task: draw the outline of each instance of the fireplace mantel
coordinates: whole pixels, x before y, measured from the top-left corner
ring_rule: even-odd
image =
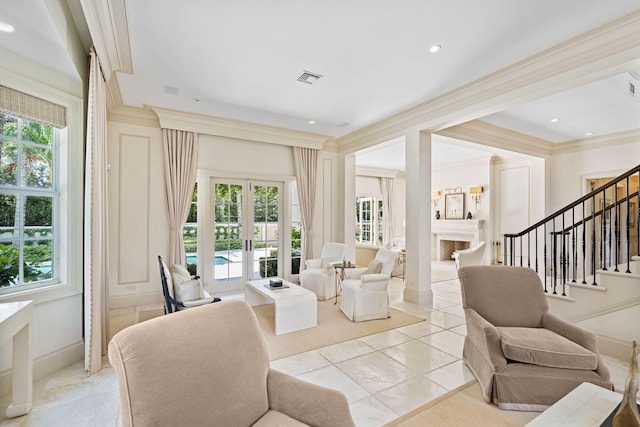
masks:
[[[432,258],[436,260],[442,260],[441,247],[441,241],[444,240],[464,242],[469,242],[470,246],[482,241],[482,229],[484,220],[471,219],[469,220],[433,220],[431,224],[432,242]]]

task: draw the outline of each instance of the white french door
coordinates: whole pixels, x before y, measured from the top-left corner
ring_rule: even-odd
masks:
[[[283,217],[282,213],[282,198],[283,186],[282,182],[231,179],[227,178],[211,178],[209,204],[209,231],[205,239],[205,248],[214,248],[204,252],[206,259],[212,260],[211,267],[203,270],[205,282],[212,285],[214,292],[225,292],[243,289],[246,281],[261,278],[282,275],[282,238],[281,234]]]

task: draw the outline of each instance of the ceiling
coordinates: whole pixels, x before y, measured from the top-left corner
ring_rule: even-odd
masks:
[[[124,105],[153,106],[247,121],[325,135],[338,138],[428,100],[640,8],[638,0],[526,0],[458,0],[454,3],[431,0],[327,0],[321,1],[293,0],[262,1],[258,0],[125,0],[126,6],[133,73],[116,73]],[[561,142],[584,138],[587,131],[598,135],[640,128],[640,101],[628,95],[628,82],[634,79],[640,91],[640,76],[624,73],[482,118],[487,122],[554,142]],[[0,46],[23,54],[73,78],[79,78],[67,52],[64,32],[55,29],[51,3],[43,0],[3,0],[0,4],[0,20],[16,26],[14,33],[0,33]],[[66,0],[82,35],[86,32],[78,0]],[[305,70],[322,76],[311,85],[296,80]],[[438,53],[429,53],[429,48],[436,44],[443,46]]]

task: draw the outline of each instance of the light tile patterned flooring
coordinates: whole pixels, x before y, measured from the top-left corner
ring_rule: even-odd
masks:
[[[348,398],[353,416],[358,426],[381,426],[422,405],[474,380],[472,375],[461,361],[463,343],[466,332],[458,280],[452,280],[432,283],[434,298],[433,304],[420,306],[403,301],[403,279],[393,278],[389,287],[391,306],[425,318],[427,322],[422,322],[273,361],[271,366],[301,379],[343,391]],[[108,366],[99,373],[87,378],[84,373],[83,364],[79,363],[56,372],[34,384],[34,407],[29,415],[9,420],[0,417],[0,426],[119,426],[119,409],[116,378],[112,368]],[[135,322],[139,308],[111,310],[112,333]],[[617,389],[622,390],[629,366],[625,363],[611,358],[605,358]],[[0,408],[5,408],[9,401],[8,396],[0,400]]]

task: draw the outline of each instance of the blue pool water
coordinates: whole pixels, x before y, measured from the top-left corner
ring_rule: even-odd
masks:
[[[214,259],[215,264],[218,265],[225,264],[231,262],[225,257],[216,255]],[[186,258],[187,263],[190,264],[196,264],[197,262],[197,255],[188,255]]]

